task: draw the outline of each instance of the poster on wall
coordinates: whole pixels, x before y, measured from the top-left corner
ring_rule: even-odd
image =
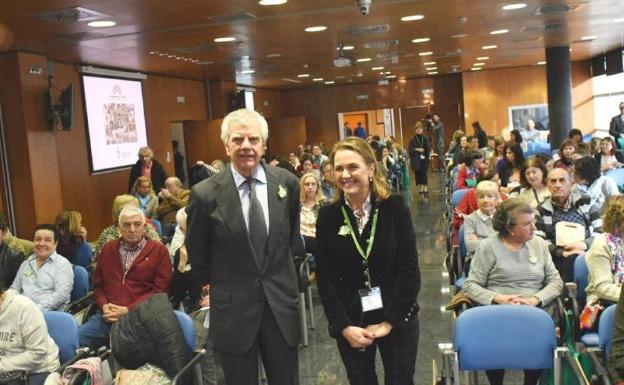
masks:
[[[549,122],[548,117],[548,108],[547,104],[535,104],[531,105],[509,106],[509,126],[511,130],[517,130],[521,132],[525,130],[532,121],[536,129],[544,131],[548,130],[548,126]]]
[[[91,172],[94,173],[113,170],[133,165],[138,159],[137,155],[139,148],[147,146],[146,129],[141,81],[97,76],[83,75],[82,78],[85,106],[87,117],[87,128],[90,158]]]

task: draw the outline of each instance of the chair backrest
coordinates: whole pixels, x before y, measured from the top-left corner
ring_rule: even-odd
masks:
[[[457,190],[452,193],[451,200],[451,207],[454,209],[459,203],[470,189],[466,188],[467,189],[463,189]]]
[[[582,307],[584,306],[586,298],[586,294],[585,290],[588,284],[589,274],[588,267],[584,255],[580,255],[576,257],[574,264],[574,281],[577,286],[577,296]]]
[[[462,261],[464,261],[467,255],[467,249],[465,240],[464,229],[464,225],[461,225],[459,229],[459,248],[460,254]]]
[[[87,270],[83,267],[78,265],[74,265],[73,269],[74,273],[74,281],[73,288],[71,294],[71,301],[77,300],[83,297],[88,293],[89,289],[89,276]]]
[[[550,316],[544,310],[534,307],[518,305],[492,305],[473,308],[461,313],[456,322],[454,344],[459,357],[460,370],[519,369],[538,369],[551,368],[553,363],[553,351],[556,347],[556,336],[554,323]]]
[[[79,346],[79,326],[74,316],[68,313],[55,311],[46,311],[43,313],[49,334],[59,348],[59,356],[61,364],[69,361],[75,356],[76,350]]]
[[[615,181],[618,186],[620,186],[624,185],[624,169],[614,169],[606,172],[605,175],[611,178]]]
[[[175,314],[184,336],[185,342],[190,352],[194,351],[195,345],[195,334],[193,321],[189,315],[183,312],[177,310],[173,310]]]
[[[93,255],[93,250],[89,244],[85,241],[82,241],[76,248],[74,254],[74,258],[76,265],[82,266],[89,271]]]
[[[599,338],[599,346],[602,350],[606,357],[610,354],[612,343],[614,324],[615,319],[616,305],[611,305],[604,310],[600,316],[599,323],[599,328],[598,332]]]

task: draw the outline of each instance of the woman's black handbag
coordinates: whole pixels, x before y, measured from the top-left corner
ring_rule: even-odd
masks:
[[[10,372],[0,373],[0,385],[28,385],[28,373],[23,371],[12,371]]]

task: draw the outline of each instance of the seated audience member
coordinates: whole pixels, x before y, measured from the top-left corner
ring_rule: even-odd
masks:
[[[464,152],[468,146],[469,145],[468,138],[466,135],[462,135],[459,140],[459,144],[455,147],[452,154],[453,164],[455,166],[459,165],[459,164],[463,163],[463,156]]]
[[[603,233],[596,236],[586,256],[586,260],[589,270],[589,282],[586,289],[587,297],[587,303],[594,303],[599,300],[604,304],[617,302],[620,296],[621,287],[624,280],[624,209],[624,196],[618,196],[609,200],[606,206],[603,217]]]
[[[466,217],[464,221],[464,239],[469,257],[473,255],[479,243],[483,240],[494,234],[494,230],[492,226],[492,217],[500,201],[500,195],[498,190],[498,186],[495,182],[489,181],[480,181],[475,190],[477,203],[479,209]]]
[[[453,226],[454,230],[459,230],[459,227],[463,224],[466,217],[474,212],[478,210],[477,198],[475,189],[469,189],[466,193],[462,199],[455,208],[453,215]],[[507,195],[499,192],[500,200],[507,200]]]
[[[484,157],[484,160],[489,167],[489,161],[491,156],[495,153],[496,145],[495,138],[491,136],[487,136],[487,143],[486,147],[480,149],[480,150]]]
[[[296,170],[300,167],[300,161],[295,152],[290,152],[288,155],[288,160],[292,167]]]
[[[538,157],[529,157],[523,164],[520,170],[520,189],[512,192],[511,197],[517,197],[522,201],[530,205],[531,207],[536,208],[544,201],[551,196],[550,191],[547,186],[547,179],[548,171],[544,163]]]
[[[186,189],[183,189],[181,181],[176,177],[169,177],[165,182],[165,188],[160,191],[158,195],[160,199],[158,210],[158,216],[163,226],[175,226],[176,224],[175,220],[177,212],[179,209],[187,206],[190,195],[190,190]],[[167,235],[167,230],[163,232]]]
[[[577,144],[583,143],[583,137],[582,132],[578,129],[574,128],[570,130],[568,134],[568,138],[574,140]]]
[[[312,159],[312,155],[306,153],[302,156],[301,161],[301,163],[300,168],[297,170],[300,176],[301,175],[308,173],[312,173],[316,176],[320,178],[320,171],[313,166],[315,166]]]
[[[108,342],[111,324],[117,321],[126,314],[134,307],[154,294],[162,292],[168,293],[172,277],[172,269],[171,262],[167,248],[160,243],[149,239],[145,237],[146,222],[143,212],[137,207],[130,207],[122,208],[118,220],[118,228],[121,235],[121,239],[111,241],[105,244],[99,257],[93,278],[94,297],[99,311],[80,327],[80,346],[96,349],[104,345]]]
[[[599,171],[595,159],[591,157],[584,157],[574,162],[574,179],[576,183],[575,188],[578,191],[589,196],[592,204],[602,209],[606,201],[613,196],[620,195],[616,182],[611,178],[607,176],[602,176]]]
[[[306,253],[310,253],[314,254],[316,251],[316,224],[319,209],[325,204],[325,198],[320,188],[318,180],[313,174],[307,173],[302,176],[300,180],[300,201],[301,205],[300,212],[300,233],[304,240],[305,248]]]
[[[600,168],[600,171],[603,173],[612,169],[620,168],[624,166],[624,152],[616,149],[615,143],[612,137],[605,137],[600,140],[599,152],[594,155],[596,161]]]
[[[325,198],[325,199],[329,200],[333,199],[334,193],[336,188],[335,183],[333,168],[329,161],[325,161],[321,166],[322,179],[321,180],[321,190]]]
[[[554,166],[556,168],[560,167],[561,168],[565,168],[571,170],[574,160],[574,155],[576,151],[577,142],[572,139],[566,139],[561,143],[559,153],[559,159],[555,161]]]
[[[465,135],[464,131],[460,129],[454,131],[451,141],[449,145],[449,148],[446,154],[446,157],[452,157],[455,152],[455,149],[459,147],[460,143],[461,137]]]
[[[518,130],[516,129],[510,131],[510,142],[513,144],[518,144],[523,151],[526,151],[527,144],[523,140],[522,136]]]
[[[8,246],[5,240],[6,234],[8,230],[8,225],[3,214],[0,213],[0,282],[11,283],[13,282],[18,271],[25,258],[24,254],[21,251],[12,249]]]
[[[158,198],[152,187],[152,182],[147,176],[140,176],[136,181],[130,193],[132,195],[136,197],[139,203],[139,207],[144,213],[147,218],[153,218],[157,217],[157,212],[159,204]]]
[[[477,148],[480,149],[487,147],[487,144],[488,138],[487,134],[478,121],[475,121],[471,123],[474,131],[474,137],[477,138]]]
[[[130,175],[128,183],[128,192],[130,192],[136,180],[140,176],[146,176],[151,179],[153,188],[156,191],[160,191],[164,186],[167,175],[160,163],[154,159],[154,152],[150,147],[146,146],[139,149],[138,155],[139,159],[132,167],[130,171]]]
[[[520,185],[520,170],[525,160],[522,149],[519,144],[507,143],[505,151],[505,155],[504,159],[499,167],[497,166],[501,189],[502,192],[509,193],[515,188]]]
[[[526,128],[521,133],[521,135],[523,139],[523,141],[528,142],[538,142],[540,139],[540,134],[538,130],[536,129],[535,122],[533,119],[528,119],[527,122]]]
[[[43,310],[59,310],[69,303],[73,285],[74,275],[71,263],[64,257],[56,253],[56,248],[58,244],[58,233],[55,226],[51,224],[41,224],[36,226],[34,234],[34,254],[21,264],[11,288],[29,298]]]
[[[56,252],[66,258],[71,264],[77,264],[76,253],[78,249],[86,240],[87,233],[81,222],[82,218],[80,212],[73,210],[67,210],[58,214],[55,220],[55,225],[58,231],[58,245],[56,249]]]
[[[131,206],[139,208],[138,200],[134,196],[125,194],[123,195],[119,195],[114,199],[112,208],[113,224],[102,231],[96,242],[94,249],[94,257],[93,264],[97,263],[97,259],[104,245],[109,241],[119,239],[121,236],[118,225],[118,220],[121,209],[127,206]],[[147,238],[159,241],[160,243],[160,238],[156,230],[152,225],[148,225],[145,230],[145,234]]]
[[[287,170],[293,174],[293,175],[298,176],[296,170],[284,156],[280,155],[275,158],[275,164],[273,164],[275,167],[279,167],[284,169]]]
[[[479,146],[479,141],[477,136],[469,136],[468,139],[469,143],[472,147],[474,150],[478,151],[480,147]]]
[[[572,191],[573,183],[572,176],[568,170],[563,168],[556,168],[548,173],[548,187],[551,193],[551,197],[547,199],[537,208],[539,215],[537,223],[538,235],[550,242],[549,248],[554,263],[566,283],[574,280],[573,267],[575,258],[580,254],[585,252],[591,244],[595,234],[602,232],[602,221],[599,208],[591,204],[590,197],[577,191]],[[559,227],[567,231],[557,236],[557,226],[559,222],[564,222],[581,225],[584,235],[570,240],[571,231],[564,227],[564,223]]]
[[[480,242],[473,257],[469,275],[462,287],[471,300],[481,305],[508,304],[545,307],[549,308],[553,300],[559,296],[563,288],[563,282],[550,257],[547,242],[535,236],[535,216],[533,208],[516,198],[512,198],[500,204],[495,213],[492,222],[496,234]],[[504,370],[487,370],[486,374],[491,385],[503,384]],[[541,370],[525,370],[524,384],[537,384]]]
[[[467,153],[464,157],[464,166],[458,170],[457,183],[457,189],[463,189],[472,187],[476,187],[478,181],[481,174],[481,170],[483,167],[483,156],[480,152],[476,151],[472,151]]]
[[[490,156],[487,158],[488,166],[488,175],[493,175],[498,174],[499,168],[503,164],[502,161],[504,158],[506,146],[504,141],[502,137],[496,136],[494,139],[494,149]]]
[[[43,385],[48,375],[59,368],[59,349],[49,335],[42,312],[33,301],[13,290],[6,290],[6,283],[0,279],[0,374],[7,374],[17,371],[28,372],[28,381],[23,385]],[[22,384],[20,381],[14,384]]]
[[[312,153],[313,155],[312,160],[315,166],[315,168],[320,168],[321,164],[329,158],[325,155],[324,155],[321,148],[319,144],[314,144],[312,147]]]
[[[173,275],[171,283],[170,296],[172,300],[172,305],[174,309],[178,309],[181,303],[189,296],[190,302],[186,304],[186,308],[190,310],[194,308],[198,298],[195,298],[194,293],[191,286],[192,282],[190,278],[191,265],[189,261],[187,250],[184,244],[187,225],[187,215],[185,207],[177,211],[176,220],[177,224],[173,238],[168,248],[169,254],[173,260]]]

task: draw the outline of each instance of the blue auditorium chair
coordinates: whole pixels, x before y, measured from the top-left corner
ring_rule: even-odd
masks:
[[[182,331],[186,345],[192,355],[191,359],[187,364],[173,379],[171,384],[176,385],[182,381],[184,375],[190,370],[198,365],[207,353],[208,352],[204,349],[195,352],[195,333],[193,321],[189,315],[183,312],[175,310],[175,314]]]
[[[69,362],[74,362],[81,356],[86,356],[86,354],[77,354],[77,350],[79,346],[79,339],[78,324],[74,317],[68,313],[56,311],[45,311],[43,314],[48,330],[50,336],[59,348],[59,356],[61,365],[65,365]]]
[[[600,315],[598,335],[598,347],[586,349],[591,361],[594,373],[601,380],[603,385],[611,385],[611,383],[606,365],[608,357],[611,351],[616,308],[616,305],[611,305],[604,310]]]

